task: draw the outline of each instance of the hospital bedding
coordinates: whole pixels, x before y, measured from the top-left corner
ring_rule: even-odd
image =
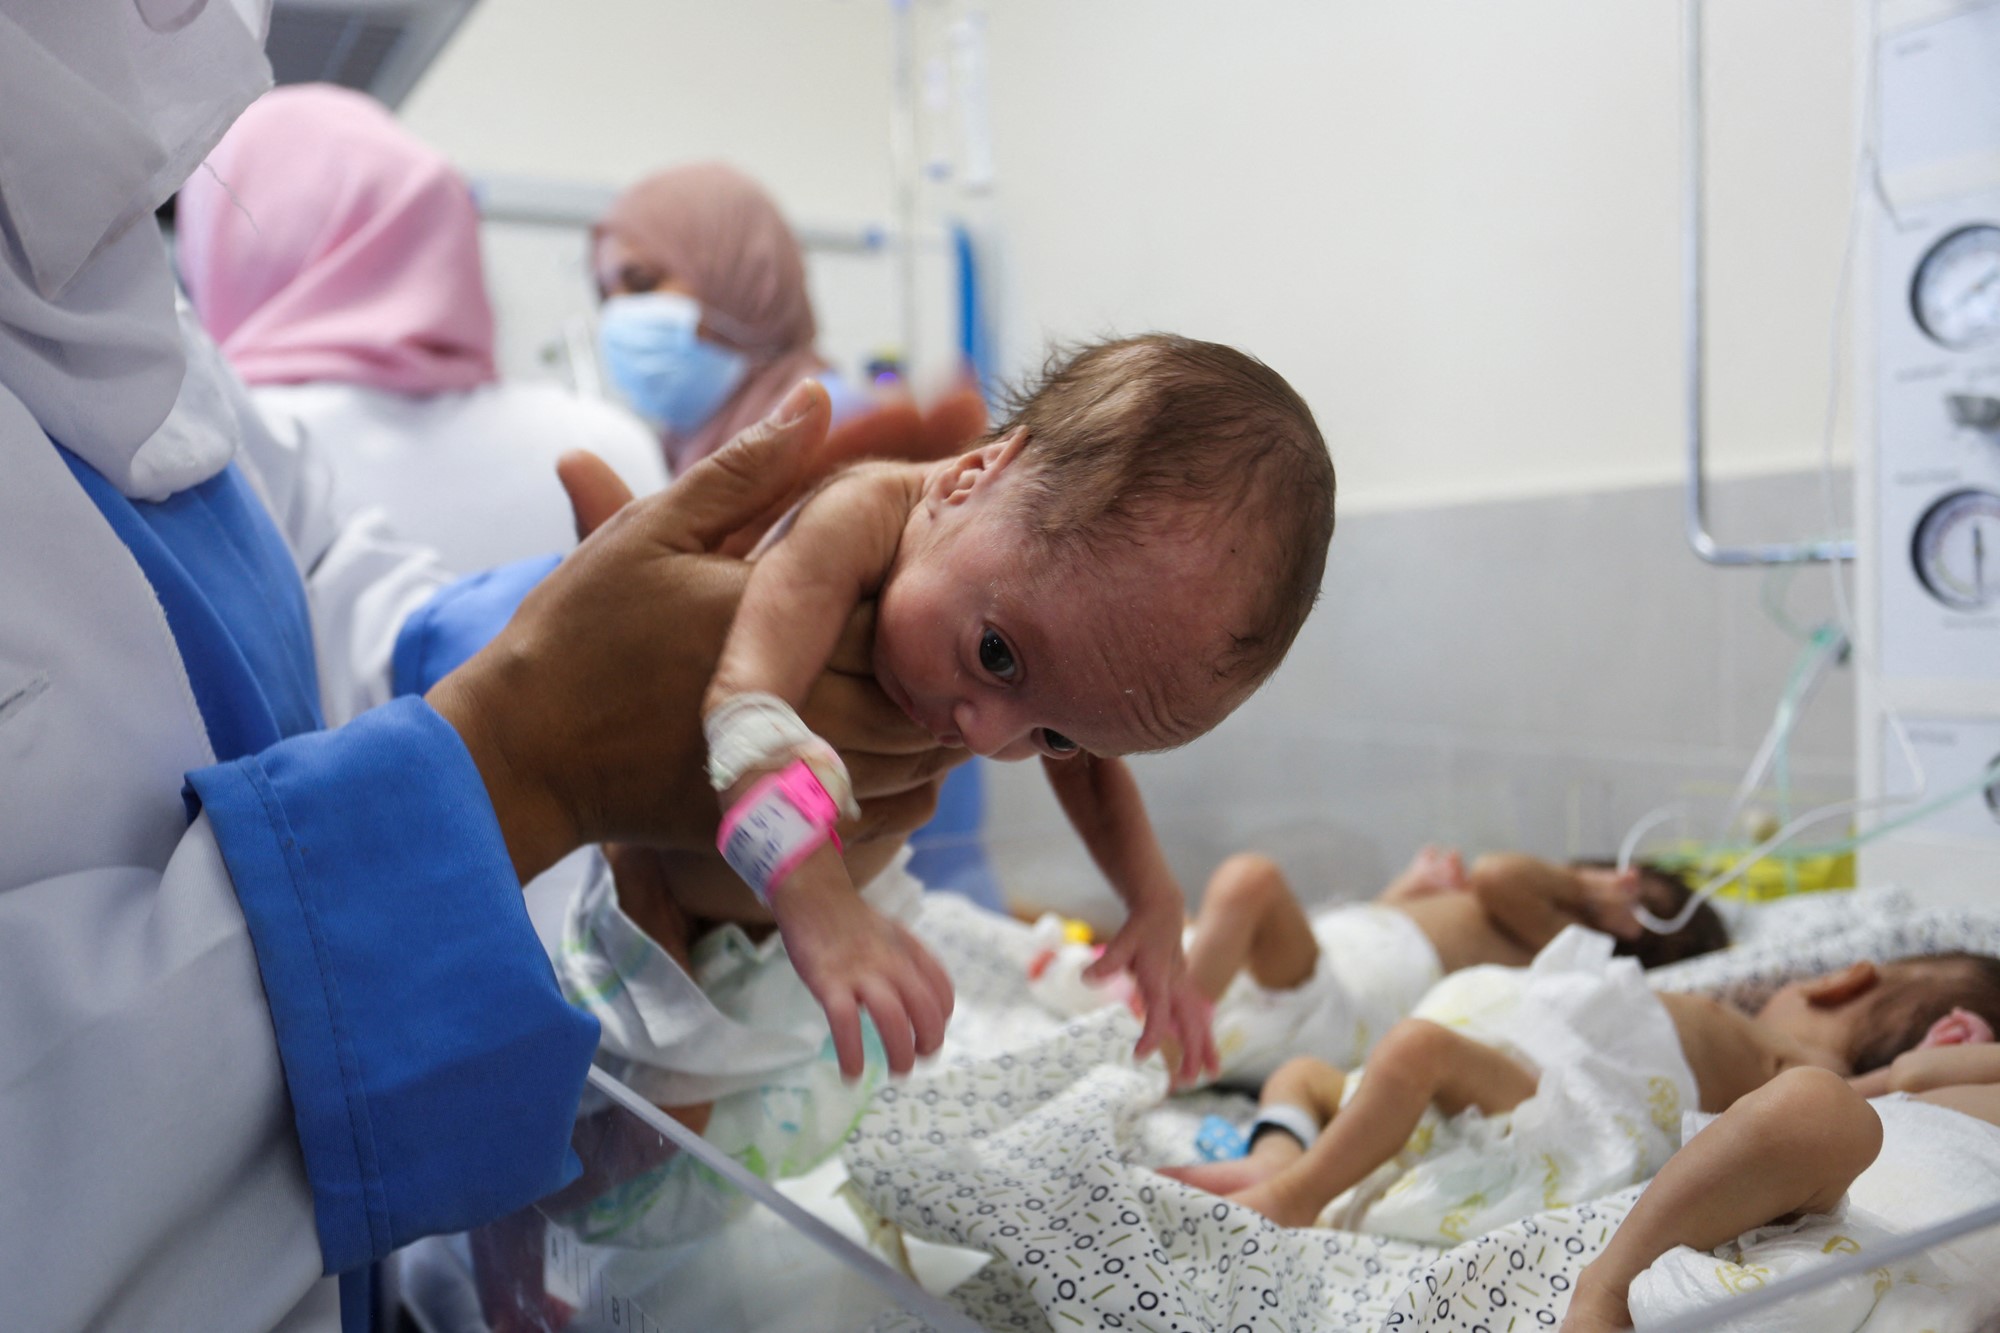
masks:
[[[1160,1104],[1165,1077],[1128,1059],[1137,1024],[1114,1009],[1060,1025],[1038,1009],[1025,992],[1026,931],[946,899],[935,899],[917,927],[958,981],[959,1007],[945,1061],[882,1093],[850,1137],[844,1156],[856,1186],[875,1211],[913,1236],[992,1252],[998,1258],[952,1294],[952,1300],[985,1327],[1029,1330],[1082,1328],[1304,1330],[1368,1328],[1454,1330],[1554,1327],[1570,1284],[1630,1208],[1636,1188],[1578,1207],[1543,1213],[1447,1251],[1407,1242],[1340,1232],[1281,1230],[1261,1217],[1134,1165],[1191,1161],[1194,1130],[1202,1115],[1223,1107],[1238,1121],[1248,1119],[1250,1102],[1214,1094]],[[1740,947],[1653,973],[1653,984],[1755,1003],[1783,983],[1869,958],[1960,949],[2000,952],[2000,913],[1958,909],[1916,910],[1905,895],[1867,893],[1757,908],[1739,928]],[[922,1328],[907,1316],[888,1317],[882,1330]]]

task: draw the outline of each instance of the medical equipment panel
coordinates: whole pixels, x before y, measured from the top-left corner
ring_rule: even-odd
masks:
[[[1885,1],[1863,8],[1864,169],[1854,311],[1857,522],[1860,550],[1858,630],[1864,670],[1858,697],[1861,795],[1873,805],[1863,828],[1899,825],[1862,849],[1862,877],[1868,881],[1896,880],[1942,897],[1989,894],[2000,859],[2000,801],[1990,780],[2000,752],[2000,78],[2000,4]],[[1965,798],[1929,808],[1950,791]]]

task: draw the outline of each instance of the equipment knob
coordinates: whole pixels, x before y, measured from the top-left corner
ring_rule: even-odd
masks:
[[[2000,431],[2000,397],[1976,394],[1953,394],[1947,396],[1946,402],[1948,414],[1954,426],[1986,432]]]

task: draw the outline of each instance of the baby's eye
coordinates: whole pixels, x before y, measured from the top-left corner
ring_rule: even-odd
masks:
[[[1076,743],[1060,733],[1045,727],[1041,731],[1043,744],[1050,753],[1058,755],[1066,755],[1076,752],[1078,748]]]
[[[1000,680],[1011,680],[1018,670],[1011,648],[996,630],[987,629],[983,632],[979,647],[979,658],[981,667]]]

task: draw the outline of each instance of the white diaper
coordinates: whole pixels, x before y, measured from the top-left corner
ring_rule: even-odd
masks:
[[[1613,958],[1611,937],[1574,926],[1565,929],[1526,969],[1482,965],[1447,976],[1415,1006],[1412,1016],[1439,1023],[1514,1056],[1538,1071],[1537,1092],[1510,1112],[1488,1118],[1471,1109],[1449,1120],[1429,1109],[1400,1155],[1324,1209],[1320,1224],[1433,1244],[1454,1244],[1541,1211],[1593,1200],[1651,1177],[1678,1146],[1684,1110],[1698,1104],[1697,1090],[1671,1020],[1632,959]],[[1363,1075],[1350,1076],[1346,1095],[1351,1098]]]
[[[2000,1198],[2000,1128],[1954,1111],[1895,1095],[1872,1102],[1883,1123],[1883,1147],[1875,1163],[1860,1175],[1834,1213],[1756,1229],[1711,1253],[1680,1247],[1666,1253],[1634,1281],[1628,1298],[1634,1325],[1640,1331],[1849,1255],[1862,1253]],[[1918,1256],[1849,1276],[1771,1309],[1714,1326],[1735,1333],[1888,1333],[1916,1329],[1961,1333],[1989,1327],[2000,1310],[2000,1230],[1971,1233]],[[1715,1117],[1690,1116],[1689,1135]]]
[[[841,1080],[824,1013],[793,969],[776,932],[757,944],[736,925],[724,925],[693,943],[691,976],[619,910],[611,875],[601,863],[570,902],[556,970],[568,999],[597,1016],[602,1026],[598,1063],[656,1105],[715,1104],[704,1137],[760,1176],[773,1179],[803,1174],[834,1153],[885,1076],[885,1062],[872,1026],[865,1028],[868,1061],[862,1077],[852,1084]],[[598,1238],[627,1229],[646,1214],[646,1235],[654,1241],[699,1227],[715,1184],[687,1160],[677,1157],[634,1197],[618,1201],[616,1221],[603,1219]],[[907,849],[861,894],[876,910],[907,923],[921,907],[922,888],[906,871]]]
[[[1393,1024],[1405,1017],[1443,973],[1435,948],[1412,919],[1400,911],[1370,903],[1337,908],[1312,915],[1311,925],[1320,953],[1313,975],[1298,987],[1275,992],[1257,985],[1246,971],[1238,975],[1215,1007],[1214,1028],[1224,1083],[1259,1084],[1292,1056],[1311,1055],[1342,1069],[1354,1069]]]

